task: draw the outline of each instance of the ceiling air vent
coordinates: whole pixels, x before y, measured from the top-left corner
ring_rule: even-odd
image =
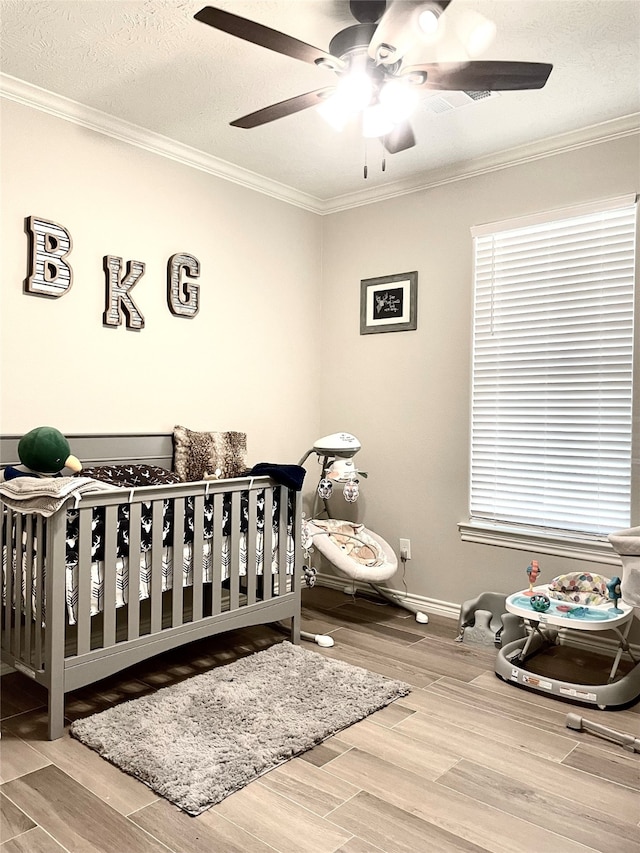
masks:
[[[449,92],[428,97],[424,102],[426,109],[431,112],[436,113],[444,113],[452,110],[457,109],[477,101],[492,99],[499,97],[499,93],[491,91],[474,91],[472,92]]]

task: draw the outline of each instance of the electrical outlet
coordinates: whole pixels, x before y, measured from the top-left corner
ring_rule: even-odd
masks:
[[[402,560],[411,560],[411,544],[409,539],[400,538],[400,555]]]

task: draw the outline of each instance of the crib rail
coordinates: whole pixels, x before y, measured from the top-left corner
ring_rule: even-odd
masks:
[[[50,518],[21,514],[2,504],[3,587],[1,636],[3,660],[46,685],[50,692],[50,737],[62,732],[63,694],[146,658],[189,641],[234,628],[291,618],[293,639],[299,634],[299,582],[295,572],[287,574],[293,558],[288,551],[287,526],[293,529],[296,552],[299,548],[301,497],[264,476],[223,481],[164,485],[84,493],[78,507],[76,625],[70,624],[67,615],[66,517],[73,499]],[[104,513],[102,549],[103,596],[99,614],[91,614],[95,510]],[[187,498],[194,500],[190,585],[183,585],[183,556]],[[165,583],[170,589],[163,589],[163,559],[167,542],[163,543],[163,507],[168,500],[173,506],[173,526],[168,537],[173,556],[170,574],[165,563]],[[129,508],[127,566],[118,554],[118,512],[125,504]],[[213,531],[206,580],[202,542],[206,500],[213,505]],[[141,527],[143,504],[151,504],[151,545],[141,568]],[[230,512],[227,540],[228,567],[223,562],[223,519]],[[141,572],[148,573],[148,597],[139,599]],[[262,535],[263,569],[259,574],[256,558],[258,535]],[[123,595],[123,577],[128,582],[128,602],[116,608],[117,595]],[[271,524],[274,499],[280,497],[276,533]],[[278,535],[276,572],[272,572],[271,561],[274,535]],[[246,530],[241,532],[243,492],[246,497]],[[246,574],[240,575],[241,551],[246,545]],[[262,511],[265,525],[259,534],[257,520]],[[292,565],[299,566],[299,554],[294,552]],[[294,510],[289,516],[288,501]]]
[[[148,598],[138,604],[135,600],[136,591],[140,588],[141,567],[137,559],[130,558],[126,567],[128,595],[127,622],[118,619],[115,605],[117,576],[116,537],[118,504],[110,504],[105,507],[102,622],[91,616],[92,578],[88,571],[78,571],[78,617],[75,631],[67,631],[67,656],[72,637],[75,643],[74,655],[82,656],[99,647],[109,648],[117,643],[136,640],[147,634],[155,635],[168,628],[175,628],[272,598],[274,585],[270,570],[266,566],[261,579],[258,575],[255,559],[256,543],[257,498],[260,492],[265,491],[265,518],[271,518],[274,490],[256,482],[251,488],[231,492],[230,540],[228,547],[230,569],[225,596],[222,539],[225,490],[212,492],[214,537],[211,541],[209,582],[205,585],[202,544],[205,492],[194,496],[194,519],[192,559],[192,582],[187,588],[183,584],[183,550],[185,497],[173,498],[173,527],[171,541],[172,552],[170,608],[166,606],[168,597],[163,589],[163,495],[156,495],[152,503],[152,542],[147,569],[150,578]],[[83,501],[79,513],[79,566],[84,567],[91,564],[93,510],[101,501]],[[129,505],[129,553],[136,556],[140,551],[141,507],[150,497],[146,489],[126,498]],[[247,533],[247,559],[246,576],[242,578],[234,569],[240,565],[240,519],[242,490],[248,494],[249,514]],[[272,527],[265,523],[264,540],[265,564],[272,547]],[[286,550],[282,550],[282,538],[286,549],[286,537],[279,537],[279,563],[285,561],[283,569],[286,573]],[[286,515],[281,516],[281,522],[286,532]],[[281,589],[287,589],[286,574]]]

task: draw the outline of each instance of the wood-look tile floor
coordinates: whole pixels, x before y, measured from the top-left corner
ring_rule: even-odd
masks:
[[[315,633],[331,632],[336,646],[316,651],[411,683],[412,693],[269,773],[196,818],[186,815],[67,735],[55,742],[45,740],[44,691],[17,672],[2,677],[2,730],[0,780],[1,853],[273,853],[438,853],[442,851],[484,851],[524,853],[640,852],[640,756],[605,740],[565,728],[566,714],[572,711],[640,738],[640,706],[613,713],[581,708],[505,684],[493,674],[494,650],[455,643],[456,623],[433,616],[428,625],[418,625],[407,612],[359,597],[354,600],[334,590],[317,588],[304,592],[303,627]],[[68,721],[181,680],[278,642],[283,636],[266,627],[234,632],[169,653],[67,697],[66,714]]]

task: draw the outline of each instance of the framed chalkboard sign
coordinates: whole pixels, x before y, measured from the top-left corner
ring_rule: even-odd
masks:
[[[417,287],[418,273],[414,271],[387,276],[361,280],[360,323],[360,335],[386,332],[415,330],[417,326]]]

